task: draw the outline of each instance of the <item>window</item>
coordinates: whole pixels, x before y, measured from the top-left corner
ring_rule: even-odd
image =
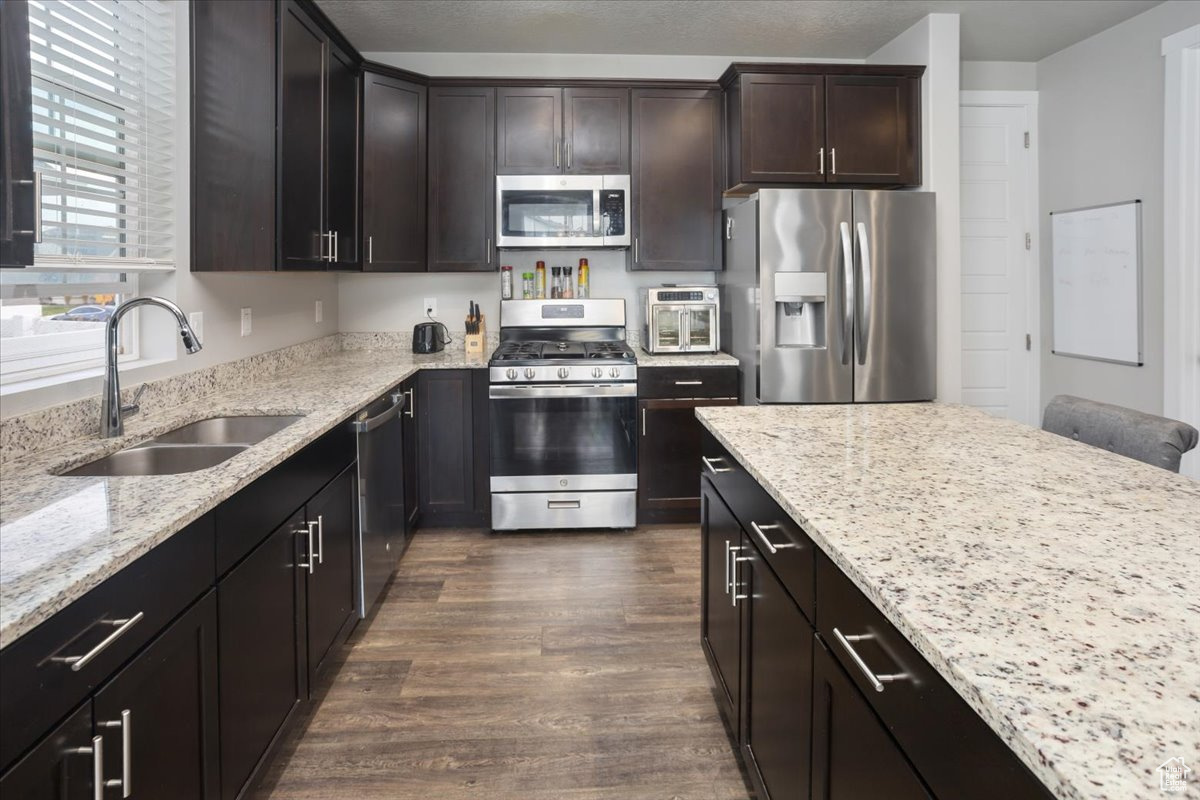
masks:
[[[42,178],[42,241],[35,246],[34,268],[0,274],[0,383],[7,385],[103,364],[105,323],[116,304],[137,293],[137,269],[173,269],[175,256],[175,152],[179,135],[176,126],[176,7],[187,7],[167,0],[29,0],[34,166]],[[122,324],[121,359],[137,358],[137,327],[133,314]]]

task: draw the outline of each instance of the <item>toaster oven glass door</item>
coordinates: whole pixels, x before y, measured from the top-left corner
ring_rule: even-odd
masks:
[[[686,325],[686,331],[685,340],[689,350],[708,350],[715,351],[717,347],[716,334],[718,322],[716,318],[716,306],[691,306],[685,311]]]

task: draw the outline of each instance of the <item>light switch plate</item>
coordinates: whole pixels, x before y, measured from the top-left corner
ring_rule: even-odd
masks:
[[[437,303],[437,298],[424,298],[423,303],[423,311],[424,315],[432,317],[438,316]]]
[[[315,322],[319,324],[323,321],[323,300],[315,300]]]
[[[251,308],[245,307],[240,309],[240,320],[241,336],[245,337],[251,334],[252,330],[252,313]]]
[[[193,311],[188,314],[188,322],[200,344],[204,343],[203,320],[203,313],[200,311]]]

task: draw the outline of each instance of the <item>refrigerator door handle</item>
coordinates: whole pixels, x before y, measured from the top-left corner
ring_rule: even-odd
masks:
[[[859,221],[856,227],[862,271],[862,284],[861,289],[863,314],[857,329],[859,339],[857,343],[858,361],[859,365],[865,365],[867,349],[869,343],[872,297],[872,272],[870,252],[865,224]]]
[[[855,305],[855,285],[853,271],[853,249],[850,228],[848,222],[841,222],[840,227],[843,266],[842,273],[842,327],[841,334],[842,352],[841,361],[843,365],[850,364],[850,354],[852,347],[853,324]]]

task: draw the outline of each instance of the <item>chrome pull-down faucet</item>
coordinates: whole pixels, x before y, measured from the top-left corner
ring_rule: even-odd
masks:
[[[102,403],[101,436],[107,438],[123,436],[123,419],[125,415],[135,413],[140,409],[139,402],[144,386],[139,389],[132,402],[127,407],[121,404],[118,368],[118,323],[128,311],[143,305],[154,305],[163,308],[174,315],[187,353],[194,354],[203,348],[181,309],[170,301],[158,297],[148,296],[131,298],[117,306],[106,325],[106,361]]]

